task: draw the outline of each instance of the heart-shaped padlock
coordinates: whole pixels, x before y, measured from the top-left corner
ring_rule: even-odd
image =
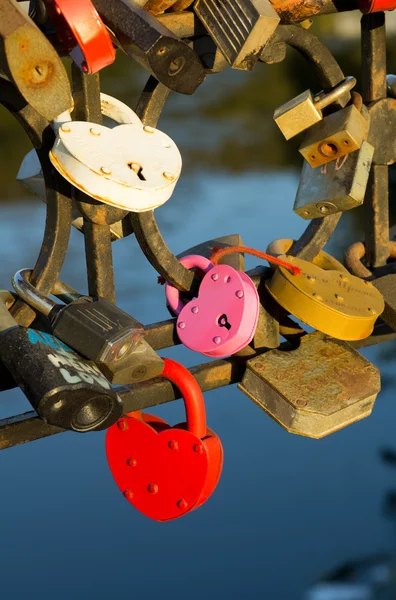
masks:
[[[259,312],[259,298],[255,285],[245,273],[237,271],[228,265],[215,265],[207,259],[198,255],[190,255],[180,259],[181,263],[188,268],[196,267],[204,271],[205,275],[199,287],[198,297],[184,305],[180,299],[179,291],[173,286],[167,283],[165,287],[167,302],[170,308],[177,317],[177,332],[182,343],[190,349],[208,356],[221,358],[234,354],[249,344],[254,335],[257,324]]]
[[[181,172],[182,160],[179,150],[170,137],[158,130],[142,124],[139,120],[133,123],[120,125],[110,129],[104,126],[82,121],[72,121],[61,115],[56,125],[57,138],[49,156],[53,165],[65,179],[77,188],[94,198],[106,204],[134,212],[143,212],[154,209],[166,202],[171,196]]]
[[[119,488],[130,503],[149,518],[159,521],[165,521],[177,518],[197,508],[207,500],[214,490],[221,475],[223,460],[223,450],[220,440],[216,434],[207,428],[204,401],[199,385],[189,371],[173,360],[164,359],[164,369],[162,376],[176,385],[182,393],[186,410],[187,422],[171,427],[162,420],[152,415],[135,413],[123,417],[106,431],[106,451],[110,469]]]

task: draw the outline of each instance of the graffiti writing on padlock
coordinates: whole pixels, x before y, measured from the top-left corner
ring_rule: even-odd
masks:
[[[331,166],[334,165],[334,171],[339,171],[343,168],[347,161],[350,155],[348,154],[344,156],[339,157],[334,161],[325,164],[320,167],[320,173],[324,175],[332,175],[332,171]],[[307,169],[305,173],[305,177],[301,178],[301,184],[304,185],[308,183],[313,177],[315,173],[316,169]],[[330,171],[327,170],[330,169]]]
[[[30,342],[34,344],[40,343],[51,348],[56,351],[47,355],[48,359],[54,366],[58,368],[61,375],[67,383],[73,384],[85,382],[90,384],[95,383],[106,389],[110,389],[110,384],[95,365],[83,362],[73,350],[61,341],[54,337],[46,333],[36,331],[29,329],[28,334]],[[68,368],[76,371],[76,374],[72,374]]]

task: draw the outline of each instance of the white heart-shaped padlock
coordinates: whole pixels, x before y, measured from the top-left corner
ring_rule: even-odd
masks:
[[[22,162],[16,178],[43,201],[47,202],[44,178],[39,159],[36,150],[34,149],[27,153]],[[134,111],[124,103],[109,95],[101,93],[100,97],[103,120],[103,124],[107,127],[111,129],[120,124],[141,124],[141,121]],[[83,228],[83,217],[73,200],[72,225],[81,232]],[[119,239],[123,237],[123,231],[121,222],[117,222],[110,226],[113,240]]]
[[[182,161],[180,153],[175,143],[164,133],[154,128],[142,125],[141,121],[116,126],[112,129],[84,121],[71,121],[66,113],[59,116],[55,125],[57,136],[54,146],[49,155],[52,164],[67,181],[90,196],[104,203],[133,212],[144,212],[155,209],[165,203],[171,196],[181,172]]]

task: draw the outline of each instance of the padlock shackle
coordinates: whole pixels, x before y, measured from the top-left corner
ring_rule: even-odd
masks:
[[[189,430],[199,438],[202,439],[207,436],[206,414],[204,400],[200,386],[189,370],[179,363],[168,358],[164,358],[164,368],[161,376],[170,381],[179,389],[183,397],[185,405],[187,426]]]
[[[204,272],[205,274],[215,266],[209,259],[199,255],[188,255],[179,259],[180,263],[188,269],[197,268]],[[177,317],[185,305],[180,298],[180,291],[175,287],[168,283],[165,283],[165,291],[167,303],[169,307]]]
[[[12,284],[16,292],[21,299],[34,309],[38,311],[45,316],[48,316],[54,307],[58,306],[58,305],[35,288],[29,281],[32,270],[26,269],[21,269],[16,273],[12,279]]]
[[[328,106],[337,100],[341,96],[345,93],[350,91],[355,86],[357,82],[355,77],[351,76],[347,76],[346,78],[327,93],[320,97],[320,99],[314,102],[316,108],[320,110]]]

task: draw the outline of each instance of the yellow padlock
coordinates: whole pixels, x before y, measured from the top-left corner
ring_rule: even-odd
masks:
[[[296,257],[285,255],[285,259],[302,270],[297,276],[283,267],[277,267],[271,279],[266,282],[267,290],[280,306],[309,326],[337,339],[348,341],[363,339],[371,335],[376,320],[384,309],[384,300],[379,291],[370,283],[352,275],[334,258],[322,251],[312,263]],[[276,240],[267,249],[268,254],[276,254],[282,250],[285,254],[292,244],[293,240]]]

